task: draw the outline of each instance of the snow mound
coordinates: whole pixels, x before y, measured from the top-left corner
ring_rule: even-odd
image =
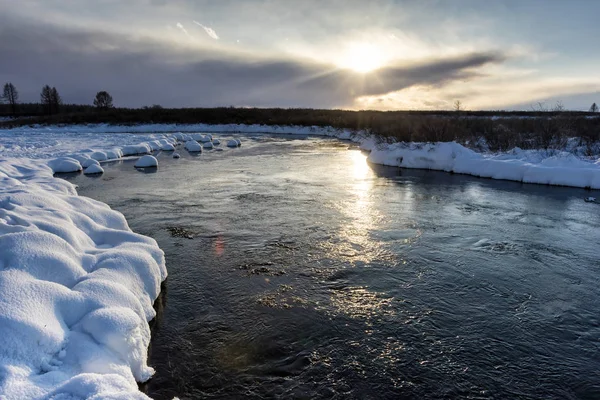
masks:
[[[86,168],[92,165],[100,165],[100,164],[97,160],[89,158],[81,162],[80,162],[82,167],[85,168]]]
[[[92,164],[86,168],[85,169],[83,172],[84,174],[89,175],[96,174],[100,174],[104,173],[104,171],[102,167],[98,164]]]
[[[140,143],[142,144],[124,146],[121,150],[122,150],[123,157],[124,156],[137,155],[144,154],[148,154],[152,151],[150,147],[147,143]]]
[[[184,148],[190,152],[200,152],[202,151],[202,147],[198,142],[194,140],[192,140],[185,142],[185,143]]]
[[[220,143],[221,143],[219,139],[213,139],[212,142],[214,145],[220,145]]]
[[[161,149],[163,151],[175,151],[175,146],[174,148],[173,144],[168,143],[163,145],[162,144]]]
[[[52,174],[66,166],[80,166],[78,161],[71,159],[55,159],[46,164],[25,159],[0,159],[0,168],[0,299],[0,397],[7,400],[36,398],[61,399],[106,398],[137,399],[148,398],[139,392],[137,384],[150,378],[154,372],[147,364],[147,350],[150,340],[150,330],[147,322],[156,315],[152,305],[159,294],[161,283],[167,275],[163,253],[153,239],[132,232],[123,216],[106,205],[88,198],[78,196],[73,185],[63,180],[53,178]]]
[[[238,140],[232,139],[227,141],[227,147],[238,147],[239,145],[237,141]]]
[[[173,158],[177,159],[181,157],[179,153],[173,153]]]
[[[104,161],[108,159],[107,154],[101,151],[95,151],[89,155],[91,159],[93,159],[99,161]]]
[[[142,156],[135,164],[135,168],[143,168],[158,167],[158,161],[154,156],[148,155],[144,155],[146,156]]]
[[[206,149],[212,149],[214,147],[212,142],[206,142],[203,144],[203,148]]]
[[[562,152],[549,156],[542,150],[535,150],[524,151],[520,149],[515,149],[511,152],[495,155],[491,154],[487,155],[477,153],[454,142],[442,142],[438,143],[397,143],[374,147],[368,158],[369,161],[378,164],[408,168],[427,169],[466,174],[480,177],[531,183],[600,189],[600,164],[585,161],[568,153]]]
[[[48,162],[48,166],[52,169],[54,173],[64,173],[77,172],[83,169],[79,161],[73,158],[67,157],[60,157],[55,159]]]

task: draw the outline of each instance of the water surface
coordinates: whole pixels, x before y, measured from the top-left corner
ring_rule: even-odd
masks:
[[[182,158],[174,161],[167,152],[158,155],[160,167],[154,174],[136,171],[131,160],[111,164],[101,178],[71,177],[81,194],[103,201],[125,214],[134,231],[154,237],[166,254],[169,277],[158,301],[149,360],[157,375],[141,389],[154,398],[328,398],[341,399],[462,398],[490,399],[541,398],[547,399],[600,398],[600,302],[599,281],[600,205],[582,201],[584,197],[600,195],[585,190],[496,181],[430,171],[405,170],[367,165],[366,155],[342,142],[326,139],[256,135],[247,137],[242,148],[193,156],[181,149]]]

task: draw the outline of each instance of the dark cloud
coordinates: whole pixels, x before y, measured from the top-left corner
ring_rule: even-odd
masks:
[[[90,103],[95,93],[100,90],[107,90],[113,95],[116,104],[123,106],[138,106],[157,103],[166,106],[216,106],[221,105],[303,107],[339,107],[350,106],[356,97],[364,95],[379,95],[416,85],[440,85],[450,81],[471,79],[480,75],[476,69],[488,63],[502,63],[505,57],[495,53],[475,53],[453,58],[427,60],[417,64],[389,67],[364,75],[305,60],[281,59],[275,60],[211,49],[175,48],[162,43],[100,32],[75,31],[47,25],[37,25],[13,20],[4,21],[0,17],[0,81],[11,81],[17,85],[23,101],[37,101],[41,87],[45,84],[56,86],[67,103]]]

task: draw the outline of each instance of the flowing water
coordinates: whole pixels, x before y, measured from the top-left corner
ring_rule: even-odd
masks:
[[[158,154],[160,167],[154,174],[137,171],[130,160],[107,165],[101,178],[78,176],[67,178],[80,186],[79,193],[105,202],[125,215],[134,231],[154,237],[166,254],[169,277],[157,302],[149,362],[157,374],[140,389],[154,398],[288,398],[387,399],[410,398],[541,399],[600,398],[600,256],[600,205],[582,201],[586,197],[600,195],[583,190],[496,181],[431,171],[405,170],[368,165],[365,154],[343,142],[327,139],[256,135],[245,137],[243,147],[193,156],[182,150],[182,158],[174,161],[168,153]]]

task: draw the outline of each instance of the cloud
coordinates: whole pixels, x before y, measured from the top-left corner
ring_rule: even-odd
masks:
[[[175,107],[236,105],[251,106],[307,107],[353,107],[357,97],[383,95],[416,85],[435,86],[477,78],[482,75],[479,69],[487,64],[503,63],[505,57],[498,53],[473,53],[450,58],[429,59],[416,63],[384,68],[366,75],[339,69],[334,66],[296,58],[262,58],[249,53],[236,53],[219,49],[179,47],[156,41],[109,33],[72,30],[50,25],[33,25],[17,21],[3,20],[0,16],[0,54],[4,55],[0,67],[0,78],[11,81],[17,85],[23,101],[37,101],[41,87],[45,84],[56,86],[67,103],[89,103],[98,90],[110,91],[118,106],[140,106],[153,103]],[[179,22],[176,27],[185,30]]]
[[[214,39],[218,41],[219,37],[215,31],[211,28],[204,25],[194,20],[193,22],[203,28],[204,30],[208,35],[209,36]]]
[[[177,22],[176,27],[182,31],[186,36],[191,37],[187,30],[184,27],[181,23]]]

